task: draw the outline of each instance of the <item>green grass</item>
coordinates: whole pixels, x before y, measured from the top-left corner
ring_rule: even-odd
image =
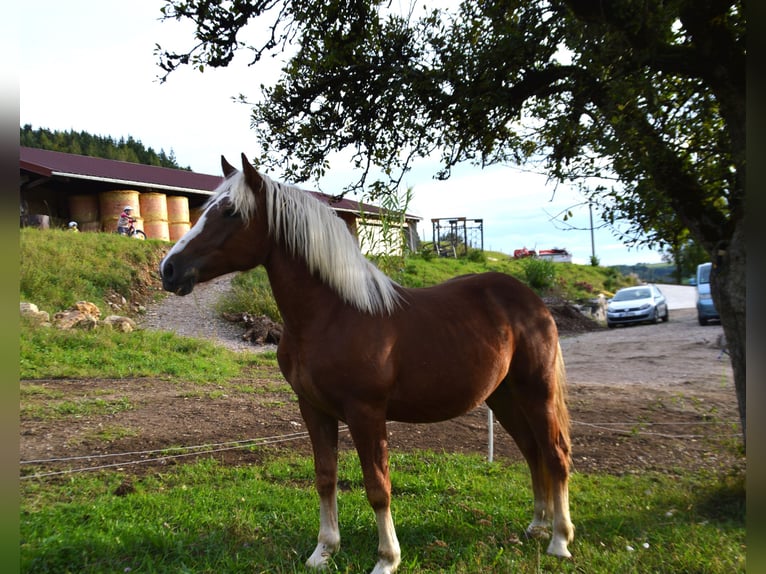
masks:
[[[106,425],[98,428],[98,429],[83,433],[82,437],[75,441],[83,443],[92,441],[106,443],[112,442],[122,438],[139,436],[139,431],[133,428],[116,425]],[[75,438],[67,442],[74,445]]]
[[[254,368],[261,364],[275,365],[275,356],[273,352],[255,356],[230,351],[205,340],[181,337],[169,332],[141,330],[126,334],[107,329],[90,331],[74,330],[68,331],[22,325],[20,335],[20,378],[25,379],[66,378],[134,378],[147,377],[210,383],[223,382],[242,376],[244,368]]]
[[[229,312],[234,313],[246,312],[258,315],[264,315],[277,322],[281,322],[281,315],[274,299],[265,269],[261,267],[244,273],[237,274],[232,280],[232,289],[230,293],[224,296],[217,307],[219,313]]]
[[[159,240],[139,241],[108,233],[84,233],[74,234],[67,231],[24,228],[20,230],[20,300],[30,302],[51,314],[67,308],[78,301],[85,300],[93,302],[105,313],[109,308],[106,297],[113,294],[121,295],[128,301],[132,301],[132,291],[138,287],[145,287],[154,280],[156,296],[162,295],[156,286],[158,278],[158,263],[170,244]]]
[[[495,271],[506,273],[526,283],[530,283],[527,268],[531,260],[527,259],[516,260],[505,254],[498,252],[485,252],[483,257],[475,259],[432,258],[415,255],[406,258],[400,279],[405,286],[416,287],[425,287],[445,281],[457,275]],[[630,284],[631,280],[624,277],[611,268],[597,267],[567,263],[551,264],[554,270],[555,280],[552,289],[554,293],[572,300],[583,300],[593,298],[600,292],[611,293],[618,288]],[[544,288],[540,294],[547,294]]]
[[[543,572],[634,573],[728,573],[745,571],[744,478],[719,478],[704,475],[679,477],[648,473],[638,476],[574,475],[571,484],[572,516],[577,528],[572,561],[564,561],[545,555],[546,542],[526,539],[522,533],[531,516],[531,497],[528,472],[523,465],[485,462],[481,457],[427,453],[392,455],[394,517],[403,554],[401,573]],[[50,481],[22,480],[21,537],[21,572],[90,573],[115,572],[175,573],[306,572],[303,563],[315,546],[318,523],[318,504],[313,488],[313,466],[308,458],[285,457],[248,467],[223,467],[210,460],[130,478],[119,472],[74,476]],[[377,540],[373,515],[367,503],[356,456],[342,452],[339,506],[342,546],[329,572],[369,572],[374,564]],[[119,497],[114,490],[129,478],[134,492]]]
[[[122,411],[130,410],[134,407],[127,399],[123,398],[108,400],[100,398],[92,398],[87,397],[75,400],[68,400],[42,405],[23,405],[20,410],[20,416],[25,419],[50,420],[58,420],[62,418],[77,418],[85,416],[104,415],[115,414]]]

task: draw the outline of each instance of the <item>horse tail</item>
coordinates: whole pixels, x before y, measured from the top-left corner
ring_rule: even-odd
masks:
[[[566,372],[560,342],[557,342],[556,360],[555,369],[555,384],[553,401],[554,405],[554,414],[559,430],[558,442],[560,447],[567,457],[567,465],[571,465],[571,448],[570,429],[571,423],[567,403],[567,383]]]

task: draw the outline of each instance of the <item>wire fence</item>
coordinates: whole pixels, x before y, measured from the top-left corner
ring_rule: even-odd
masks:
[[[100,470],[111,468],[160,462],[187,457],[265,446],[304,439],[308,438],[308,432],[303,431],[276,436],[256,438],[237,441],[189,446],[172,447],[151,450],[79,456],[20,461],[21,465],[64,463],[131,457],[146,457],[144,458],[57,471],[50,471],[20,476],[21,480],[33,479],[68,474]],[[339,432],[346,432],[349,428],[344,425],[339,428]]]
[[[91,462],[130,458],[131,459],[60,470],[48,471],[19,476],[21,480],[35,479],[137,465],[155,463],[165,463],[170,460],[218,453],[240,449],[247,449],[309,439],[309,434],[305,430],[281,435],[198,445],[171,447],[150,450],[26,460],[20,461],[20,466],[61,464],[65,463],[74,464],[85,461]],[[739,422],[722,420],[685,422],[646,422],[642,421],[610,422],[588,422],[572,420],[572,424],[601,430],[619,435],[638,436],[644,435],[657,438],[682,440],[707,438],[706,434],[674,434],[644,430],[651,427],[670,426],[736,426]],[[494,421],[489,410],[488,425],[488,458],[490,462],[494,460]],[[716,437],[741,436],[736,431],[729,434],[716,433]],[[342,424],[339,428],[339,433],[346,433],[349,427]]]

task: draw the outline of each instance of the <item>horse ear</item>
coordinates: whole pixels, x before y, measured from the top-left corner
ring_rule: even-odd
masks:
[[[245,180],[250,188],[255,191],[260,190],[263,184],[263,179],[254,167],[250,163],[243,152],[241,156],[242,165],[245,176]]]
[[[225,178],[227,178],[233,173],[237,171],[232,165],[228,163],[228,162],[222,154],[221,159],[221,164],[223,173]]]

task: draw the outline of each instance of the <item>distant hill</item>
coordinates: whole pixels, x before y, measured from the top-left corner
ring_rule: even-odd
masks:
[[[622,275],[627,276],[634,274],[642,281],[650,283],[660,283],[675,284],[676,280],[674,276],[675,268],[674,264],[664,263],[657,264],[616,265],[609,267],[616,270]]]
[[[21,146],[108,159],[191,171],[191,167],[181,167],[176,160],[172,148],[168,155],[162,148],[159,153],[150,147],[146,148],[142,143],[131,136],[117,140],[109,136],[102,136],[94,135],[84,132],[50,130],[45,128],[33,129],[29,123],[20,128],[20,142]]]

